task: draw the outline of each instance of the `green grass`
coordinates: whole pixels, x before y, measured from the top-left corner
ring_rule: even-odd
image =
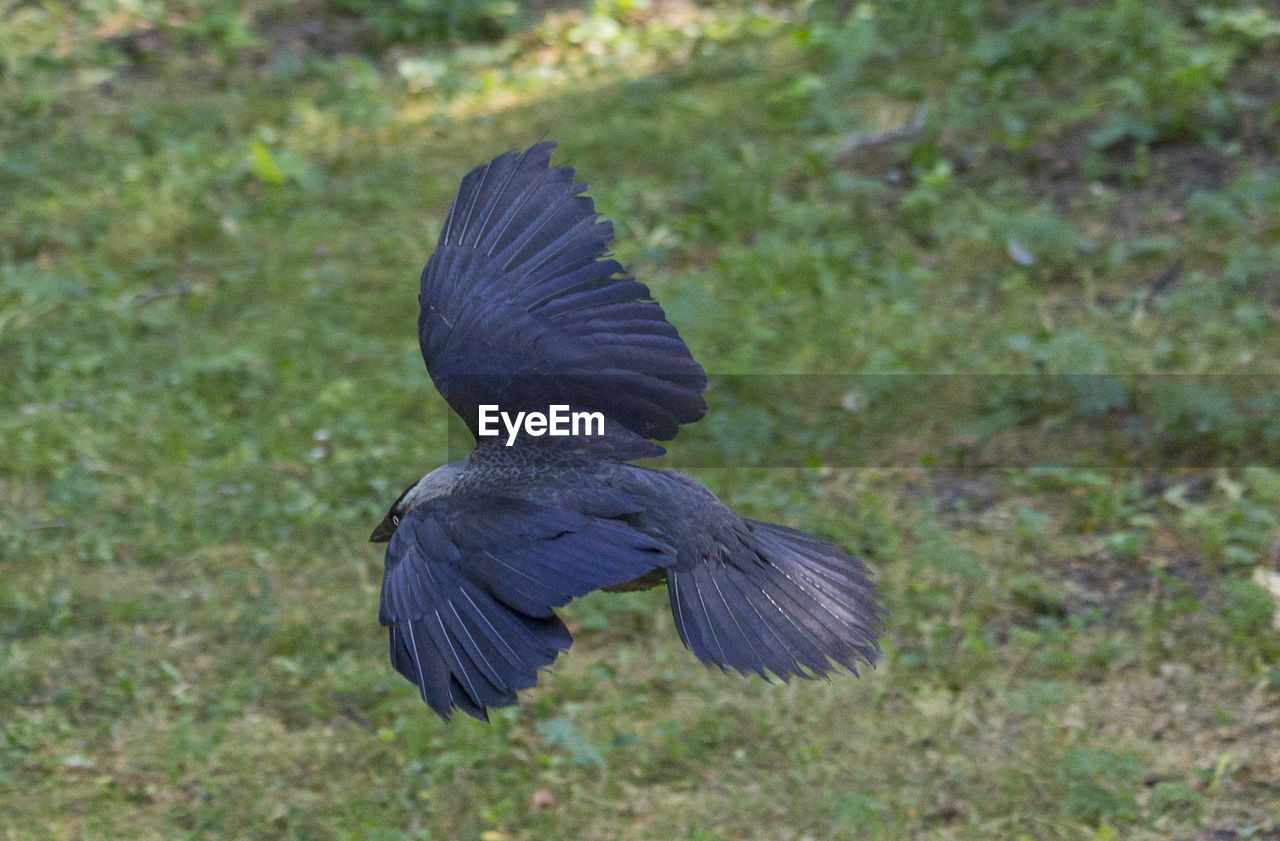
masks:
[[[1264,3],[1204,2],[857,4],[845,18],[813,6],[657,2],[498,13],[475,43],[474,17],[411,19],[411,4],[248,2],[62,6],[0,3],[0,449],[0,838],[579,839],[1262,839],[1280,834],[1280,642],[1274,601],[1251,577],[1275,566],[1280,500],[1274,382],[1280,357],[1280,17]],[[1118,395],[1013,390],[885,439],[910,457],[800,469],[748,468],[794,455],[752,426],[826,428],[831,407],[772,400],[765,376],[712,403],[706,433],[673,443],[672,461],[729,466],[694,472],[741,513],[813,530],[868,557],[891,612],[882,666],[860,677],[774,685],[704,669],[678,642],[662,592],[585,598],[566,611],[577,643],[515,707],[488,724],[438,721],[390,666],[375,615],[382,559],[365,537],[403,486],[447,458],[446,409],[426,378],[414,337],[416,281],[461,175],[492,154],[553,136],[618,228],[617,254],[652,288],[700,361],[714,374],[1118,374]],[[1250,375],[1253,407],[1204,379],[1147,400],[1138,375]],[[962,464],[1017,464],[1043,439],[1080,450],[1075,466],[962,469]],[[918,134],[839,158],[845,140],[905,124],[927,103]],[[869,395],[868,424],[895,432],[893,390]],[[1116,429],[1137,469],[1108,470]]]

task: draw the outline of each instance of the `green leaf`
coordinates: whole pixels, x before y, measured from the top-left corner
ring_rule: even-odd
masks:
[[[572,721],[561,717],[537,724],[536,729],[547,745],[563,749],[570,754],[572,761],[576,764],[588,767],[603,767],[605,763],[602,755],[598,749],[586,741]]]
[[[273,154],[263,143],[257,140],[252,140],[250,146],[253,173],[258,179],[267,184],[282,184],[287,178],[277,163]]]

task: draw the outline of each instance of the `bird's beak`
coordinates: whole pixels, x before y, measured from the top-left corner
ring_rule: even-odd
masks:
[[[371,535],[370,542],[376,543],[381,542],[388,542],[396,529],[397,525],[394,521],[390,513],[375,529]]]

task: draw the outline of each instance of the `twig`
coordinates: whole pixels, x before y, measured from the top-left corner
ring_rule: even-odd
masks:
[[[1142,293],[1138,296],[1131,319],[1131,325],[1136,328],[1143,322],[1146,312],[1154,298],[1170,291],[1177,285],[1181,278],[1185,260],[1180,256],[1171,266],[1155,278]]]
[[[922,103],[907,122],[899,127],[879,132],[852,135],[846,139],[837,151],[836,156],[837,161],[842,161],[865,149],[906,140],[916,136],[922,130],[929,111],[929,103]]]
[[[142,306],[166,297],[189,295],[193,290],[192,283],[181,281],[168,287],[162,288],[155,288],[139,294],[132,299],[131,304],[135,306]]]

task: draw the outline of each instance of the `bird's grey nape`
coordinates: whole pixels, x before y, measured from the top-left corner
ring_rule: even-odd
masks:
[[[409,511],[432,499],[448,495],[453,489],[464,471],[464,467],[458,463],[450,463],[431,471],[405,490],[391,507],[386,516],[375,529],[370,538],[370,542],[387,542]]]

